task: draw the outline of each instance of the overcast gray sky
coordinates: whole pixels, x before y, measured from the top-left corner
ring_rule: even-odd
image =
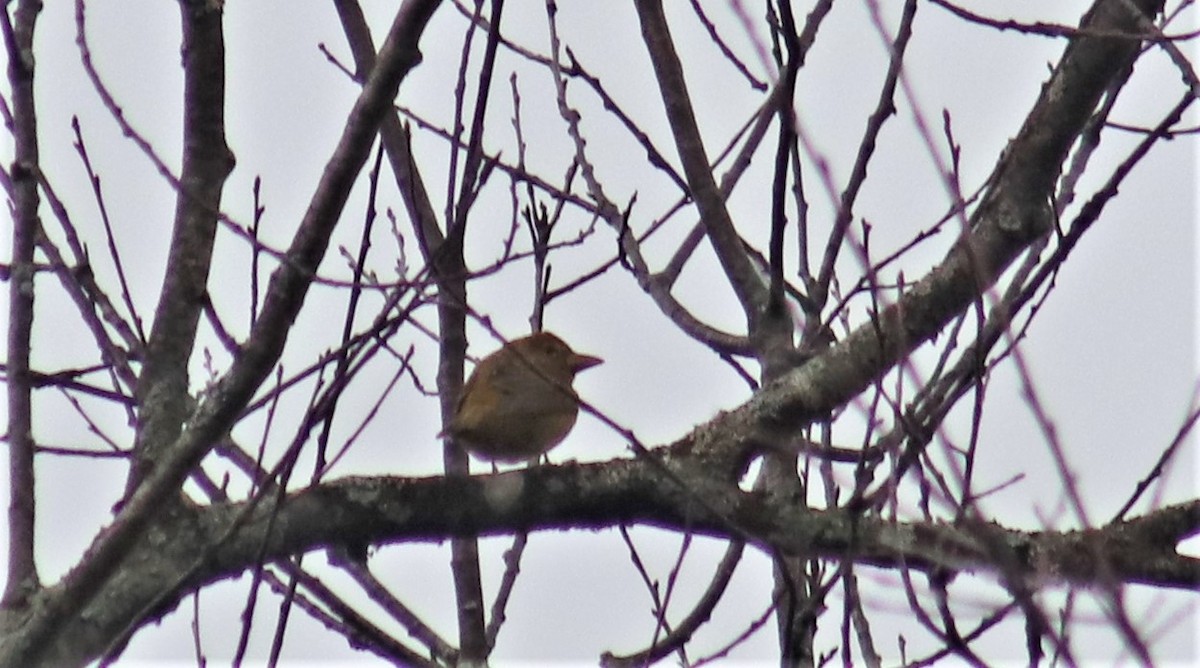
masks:
[[[1194,399],[1196,380],[1196,151],[1185,138],[1160,145],[1127,182],[1061,274],[1022,346],[1040,400],[1053,422],[1094,523],[1110,518],[1174,436]],[[961,176],[968,189],[978,188],[1026,114],[1063,42],[969,25],[923,2],[905,73],[911,92],[881,135],[879,153],[856,212],[873,225],[872,247],[882,257],[937,220],[948,204],[938,165],[918,134],[918,118],[941,140],[941,112],[948,111],[961,149]],[[346,63],[352,62],[330,3],[238,2],[227,2],[229,143],[239,162],[225,190],[225,211],[238,221],[250,222],[252,181],[261,176],[266,243],[282,248],[304,211],[358,89],[317,50],[322,43]],[[678,333],[623,271],[618,268],[547,309],[547,328],[607,363],[579,377],[580,395],[649,444],[667,443],[750,396],[746,384],[702,347]],[[39,25],[40,126],[44,167],[98,256],[104,247],[85,175],[72,146],[70,118],[77,115],[104,190],[137,307],[148,327],[163,272],[175,194],[102,107],[80,68],[70,3],[50,2]],[[617,534],[574,532],[532,535],[496,662],[580,661],[640,647],[652,631],[650,604]],[[97,65],[133,125],[174,169],[180,152],[181,81],[177,5],[159,1],[90,2],[87,27]],[[861,3],[841,3],[831,16],[799,79],[800,124],[835,186],[844,184],[888,57]],[[992,377],[980,448],[980,490],[1022,477],[981,503],[1005,527],[1074,527],[1053,459],[1011,368]],[[627,3],[560,2],[558,31],[626,109],[664,150],[672,146],[634,11]],[[42,576],[51,582],[77,561],[123,488],[123,467],[86,460],[41,460],[38,499]],[[336,474],[433,475],[441,469],[436,401],[408,386],[399,388],[340,464]],[[554,102],[551,76],[501,49],[486,149],[515,157],[508,72],[517,71],[531,171],[556,179],[566,170],[571,150]],[[726,65],[683,3],[667,3],[712,156],[753,113],[761,99]],[[612,199],[625,204],[636,192],[633,225],[644,230],[678,195],[579,85],[571,97],[584,110],[590,150]],[[455,634],[446,545],[404,545],[378,549],[371,562],[401,596],[448,638]],[[448,123],[464,19],[449,5],[441,7],[423,38],[424,62],[402,86],[398,102],[443,125]],[[52,289],[40,292],[34,363],[46,370],[96,362],[66,300]],[[771,587],[769,561],[750,555],[697,647],[714,649],[763,612]],[[472,284],[472,300],[508,338],[528,332],[532,274],[527,262]],[[1179,76],[1159,52],[1144,57],[1113,118],[1133,124],[1157,118],[1173,102]],[[707,250],[683,274],[681,300],[713,325],[733,331],[744,326],[740,310]],[[249,314],[245,243],[223,232],[210,289],[234,336],[244,335]],[[201,637],[212,661],[228,660],[234,647],[246,578],[201,593]],[[314,288],[283,362],[294,370],[335,341],[328,313],[341,314],[343,292]],[[511,217],[507,181],[496,177],[482,195],[466,256],[475,267],[494,261]],[[125,656],[131,660],[188,662],[191,656],[189,599],[177,614],[137,635]],[[771,164],[760,156],[730,201],[732,215],[751,242],[765,248]],[[551,460],[601,460],[630,455],[620,436],[585,415]],[[301,614],[292,614],[287,655],[296,659],[367,660]],[[39,398],[36,435],[44,443],[80,444],[92,440],[82,424],[58,397]],[[542,53],[548,48],[543,4],[510,2],[505,7],[505,35]],[[555,282],[582,274],[612,256],[613,233],[602,228],[583,246],[555,257]],[[1196,598],[1133,590],[1130,610],[1160,616],[1195,614]],[[1020,18],[1073,24],[1087,2],[1004,2]],[[669,573],[680,539],[647,529],[631,531],[657,575]],[[771,78],[734,13],[714,8],[723,33],[758,78]],[[415,141],[436,202],[443,202],[446,146],[421,134]],[[1164,503],[1196,497],[1197,459],[1191,445],[1159,499]],[[682,578],[697,591],[724,547],[703,538],[693,546]],[[911,282],[942,256],[954,238],[946,232],[908,256],[900,266]],[[1185,661],[1196,649],[1188,624],[1164,624],[1163,658]],[[770,624],[732,655],[744,661],[768,660],[778,652]],[[835,205],[814,171],[807,182],[814,225],[827,225]],[[365,185],[350,204],[338,242],[354,248],[365,200]],[[647,248],[653,262],[663,262],[692,219],[685,216]],[[485,540],[485,590],[496,585],[507,540]],[[1110,132],[1094,158],[1100,165],[1120,159],[1137,138]],[[371,268],[388,278],[396,252],[383,223]],[[122,411],[96,407],[98,425],[114,434],[128,434]],[[946,425],[946,443],[965,442],[969,404]],[[901,628],[911,614],[900,594],[878,613]],[[380,39],[395,4],[365,0]],[[426,344],[413,360],[430,387],[437,357]],[[1097,639],[1081,655],[1104,659],[1114,648],[1098,622]],[[470,353],[481,357],[499,344],[473,326]],[[985,648],[1020,663],[1023,649],[999,639]],[[895,577],[864,569],[864,587],[895,587]],[[223,370],[229,358],[205,331],[212,367]],[[328,276],[349,276],[335,248],[322,268]],[[380,198],[407,225],[400,199],[391,187]],[[563,238],[591,222],[577,211],[564,223]],[[999,587],[979,585],[981,603],[1005,599]],[[205,357],[195,356],[194,389],[206,383]],[[270,628],[276,600],[259,606],[263,628]],[[251,443],[262,420],[250,419],[239,434]],[[264,657],[271,637],[261,633],[253,656]],[[845,276],[858,276],[853,256],[844,254]],[[840,433],[852,444],[855,430],[843,419]],[[346,418],[338,437],[346,438],[357,421]],[[745,2],[747,15],[757,19],[760,5]],[[1086,178],[1079,188],[1085,196],[1098,184]],[[426,309],[416,319],[433,326],[433,312]],[[393,368],[375,370],[384,383]]]

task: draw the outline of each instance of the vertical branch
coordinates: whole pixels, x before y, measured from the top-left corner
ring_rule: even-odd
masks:
[[[494,0],[470,139],[459,195],[455,204],[448,204],[447,232],[443,234],[411,151],[410,138],[394,112],[387,114],[381,125],[383,144],[411,220],[422,252],[431,269],[439,291],[438,317],[441,349],[437,377],[443,423],[448,423],[453,414],[462,383],[466,350],[466,271],[463,249],[466,216],[473,201],[482,162],[482,132],[492,70],[499,41],[499,21],[503,1]],[[460,646],[463,661],[482,661],[489,649],[483,620],[484,607],[478,563],[478,549],[476,540],[459,538],[452,541],[452,567],[458,599]],[[375,53],[361,8],[352,0],[336,0],[335,4],[352,50],[360,78],[371,71],[375,63]],[[445,469],[449,475],[469,475],[469,457],[461,448],[448,441],[443,456]],[[455,173],[457,160],[451,155],[451,171]],[[461,86],[456,109],[462,109]]]
[[[458,196],[453,204],[447,203],[448,220],[446,237],[437,248],[428,248],[439,290],[438,316],[441,345],[437,382],[441,399],[443,424],[448,424],[453,415],[462,386],[466,348],[466,270],[463,249],[467,217],[473,199],[482,157],[482,133],[492,70],[499,37],[499,14],[503,5],[502,0],[493,0],[488,41],[478,83],[477,96],[467,155]],[[468,663],[483,663],[488,651],[484,615],[485,610],[479,564],[478,541],[473,538],[457,538],[451,541],[451,564],[457,601],[459,640],[462,660]],[[443,456],[445,469],[448,475],[469,475],[469,455],[451,440],[446,440]],[[456,94],[456,109],[462,110],[462,86]],[[464,69],[467,55],[464,51]]]
[[[785,209],[789,160],[794,154],[796,140],[794,103],[795,95],[795,84],[802,56],[789,2],[781,2],[779,6],[781,23],[779,32],[781,40],[786,48],[786,61],[781,52],[776,56],[780,61],[782,76],[779,85],[780,94],[776,98],[778,102],[779,133],[775,159],[772,188],[771,232],[769,243],[769,265],[770,269],[769,308],[774,309],[784,309],[784,261],[783,256],[784,238],[787,222]]]
[[[466,346],[465,325],[467,300],[465,260],[463,254],[467,217],[475,198],[483,157],[482,139],[491,80],[499,41],[499,29],[504,0],[492,0],[485,52],[478,79],[471,130],[459,193],[453,209],[453,219],[448,221],[445,243],[435,251],[434,266],[440,294],[438,311],[442,350],[437,379],[442,401],[443,424],[448,424],[454,412],[462,384]],[[451,543],[451,563],[457,600],[461,660],[468,664],[484,662],[489,651],[484,616],[485,611],[479,563],[478,541],[474,538],[456,538]],[[469,455],[451,440],[447,440],[444,452],[444,463],[448,475],[469,475]]]
[[[8,514],[9,529],[7,581],[3,597],[5,607],[21,603],[39,586],[34,555],[35,506],[34,495],[34,443],[32,431],[32,379],[30,367],[30,348],[34,309],[34,247],[39,228],[37,176],[39,169],[39,156],[34,88],[33,36],[41,4],[38,0],[22,0],[16,4],[15,26],[5,8],[2,19],[13,105],[13,133],[15,140],[15,159],[12,171],[13,215],[11,274],[9,281],[9,324],[7,340],[7,367],[9,480],[10,494]]]
[[[811,288],[812,274],[809,258],[810,249],[807,214],[808,208],[803,186],[799,144],[792,146],[792,161],[794,173],[794,196],[796,200],[797,216],[797,273],[807,288]],[[797,68],[803,64],[808,51],[815,43],[819,30],[832,8],[833,0],[818,0],[808,15],[803,30],[797,32],[795,41]],[[810,347],[814,346],[813,334],[818,331],[821,319],[819,305],[815,305],[811,300],[805,300],[800,303],[806,315],[805,346]],[[792,121],[796,120],[793,112]],[[793,125],[793,133],[797,127]]]
[[[259,242],[259,231],[265,208],[262,204],[261,197],[261,176],[256,176],[252,185],[253,207],[253,218],[249,229],[251,245],[251,257],[248,280],[250,292],[249,299],[250,316],[249,321],[252,325],[256,322],[258,317],[260,288],[259,269],[262,253],[262,248]]]
[[[233,166],[233,157],[225,141],[224,120],[225,57],[222,12],[206,1],[192,0],[180,3],[182,23],[182,54],[184,73],[184,150],[174,226],[166,270],[147,349],[146,363],[137,387],[141,424],[136,438],[135,465],[128,490],[134,489],[159,459],[162,449],[177,438],[188,410],[188,362],[192,352],[204,298],[217,226],[217,215],[224,183]]]
[[[520,214],[524,219],[530,235],[534,267],[534,295],[532,311],[530,318],[530,329],[534,332],[542,331],[544,324],[544,311],[548,298],[550,268],[547,263],[551,234],[561,208],[552,217],[545,205],[538,202],[536,194],[531,184],[526,180],[526,193],[528,204]],[[513,122],[517,147],[517,167],[520,172],[526,172],[526,146],[521,115],[521,99],[515,75],[509,78],[514,111]],[[576,167],[573,163],[564,182],[569,186]],[[514,179],[513,188],[514,207],[516,203],[516,183]]]
[[[503,0],[492,0],[484,57],[480,67],[470,135],[467,144],[467,154],[450,233],[464,226],[466,216],[474,201],[476,189],[481,177],[484,153],[482,143],[486,115],[497,50],[500,40],[499,29],[503,7]]]
[[[459,147],[464,145],[462,138],[464,127],[463,122],[466,93],[467,73],[475,35],[482,10],[482,0],[476,0],[471,23],[466,29],[460,55],[453,97],[454,102],[453,125],[451,136],[446,183],[445,216],[448,233],[453,234],[457,212],[455,208],[455,185],[459,180]],[[469,179],[463,176],[463,184]]]
[[[443,425],[451,420],[462,385],[467,342],[465,331],[467,297],[463,248],[468,208],[464,203],[472,189],[473,171],[469,166],[464,169],[459,196],[455,199],[453,192],[457,161],[458,141],[451,146],[445,239],[438,247],[429,249],[439,294],[438,315],[441,344],[437,377]],[[486,633],[483,620],[484,610],[477,541],[470,538],[456,538],[451,543],[451,564],[457,604],[460,651],[465,661],[481,661],[486,654]],[[447,440],[443,452],[444,467],[448,475],[469,475],[469,456],[451,440]],[[455,134],[461,134],[466,63],[474,28],[470,28],[465,42],[456,95]],[[486,100],[486,82],[480,80],[480,100]],[[475,151],[468,146],[468,162]],[[481,139],[473,134],[470,144]],[[481,2],[477,2],[476,12],[480,12]]]

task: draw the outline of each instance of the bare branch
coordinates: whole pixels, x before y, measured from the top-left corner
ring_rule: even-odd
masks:
[[[350,191],[351,185],[366,160],[372,140],[400,82],[418,60],[417,40],[438,2],[415,0],[406,3],[398,12],[377,64],[350,114],[346,128],[288,251],[288,259],[272,276],[261,314],[235,363],[192,416],[189,428],[167,447],[151,473],[129,499],[108,531],[100,536],[83,565],[30,618],[21,637],[0,644],[0,663],[34,665],[63,648],[50,640],[63,630],[62,619],[80,610],[113,575],[141,533],[194,466],[226,432],[276,362]],[[65,658],[45,659],[51,663],[61,663]],[[75,652],[87,644],[80,641]]]
[[[744,252],[741,238],[737,233],[711,171],[711,167],[696,121],[680,62],[674,48],[661,4],[656,0],[641,0],[636,3],[645,41],[658,79],[659,87],[691,192],[725,273],[741,303],[752,335],[760,335],[759,322],[765,315],[768,298],[766,287]]]
[[[34,85],[34,34],[41,3],[33,0],[17,2],[14,23],[6,5],[1,16],[9,79],[13,100],[12,118],[15,141],[15,158],[11,180],[15,206],[12,231],[12,255],[8,288],[9,306],[6,357],[8,467],[9,477],[7,581],[2,600],[5,606],[23,606],[40,585],[35,560],[35,491],[31,351],[30,345],[34,314],[34,247],[40,229],[38,185],[39,154]]]

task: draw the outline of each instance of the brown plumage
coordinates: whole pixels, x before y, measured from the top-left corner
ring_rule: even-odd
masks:
[[[562,441],[574,425],[578,411],[578,397],[571,385],[576,373],[601,363],[602,359],[573,352],[563,341],[553,334],[541,332],[511,342],[482,360],[476,367],[464,387],[452,419],[445,431],[471,452],[485,459],[512,462],[530,459],[545,453]]]

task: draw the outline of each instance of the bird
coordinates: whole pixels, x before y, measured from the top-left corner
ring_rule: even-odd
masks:
[[[571,385],[577,373],[602,363],[601,358],[576,353],[559,337],[546,331],[511,341],[479,362],[468,379],[458,399],[454,414],[441,435],[451,437],[470,452],[483,459],[495,462],[515,462],[535,460],[559,444],[575,425],[579,407],[579,398]]]

